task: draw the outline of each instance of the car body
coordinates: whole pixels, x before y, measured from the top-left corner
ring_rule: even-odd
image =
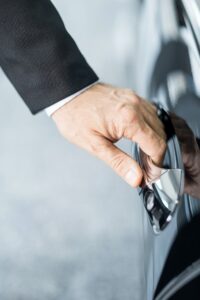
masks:
[[[138,31],[139,35],[136,69],[137,79],[137,92],[144,97],[161,104],[167,109],[174,112],[185,119],[192,129],[196,136],[199,136],[200,130],[200,86],[199,82],[200,70],[200,0],[176,0],[145,0],[141,2],[139,27]],[[152,299],[168,253],[171,245],[175,237],[183,225],[191,220],[200,210],[200,202],[185,194],[182,198],[181,202],[173,219],[167,227],[158,236],[154,233],[142,201],[139,199],[143,226],[142,232],[144,265],[143,270],[143,274],[144,286],[142,299]]]

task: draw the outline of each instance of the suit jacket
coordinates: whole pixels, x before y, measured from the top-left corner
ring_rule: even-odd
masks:
[[[48,0],[0,0],[0,64],[3,70],[8,77],[31,111],[34,114],[82,89],[97,80],[97,76],[87,63],[72,38],[66,30],[62,21],[58,13],[52,3]]]

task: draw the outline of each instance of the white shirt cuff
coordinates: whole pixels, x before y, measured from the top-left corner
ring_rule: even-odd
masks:
[[[54,112],[60,108],[65,104],[69,102],[74,99],[74,98],[78,96],[83,92],[85,91],[92,86],[98,83],[98,81],[97,81],[93,83],[79,91],[69,96],[64,99],[59,101],[52,105],[46,108],[45,110],[48,116],[51,116]]]

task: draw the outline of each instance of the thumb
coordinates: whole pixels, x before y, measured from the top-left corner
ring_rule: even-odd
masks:
[[[106,140],[103,145],[101,144],[100,150],[96,152],[96,156],[105,162],[120,176],[130,185],[133,187],[137,187],[141,183],[143,176],[142,170],[141,169],[137,162],[124,152],[111,143],[110,141]]]

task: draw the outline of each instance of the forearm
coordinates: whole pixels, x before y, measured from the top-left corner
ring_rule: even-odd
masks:
[[[20,0],[16,1],[8,0],[1,0],[0,21],[1,19],[0,34],[0,60],[2,68],[9,78],[32,112],[35,113],[80,90],[97,80],[97,76],[89,66],[71,37],[67,32],[61,19],[51,2],[47,0]]]

